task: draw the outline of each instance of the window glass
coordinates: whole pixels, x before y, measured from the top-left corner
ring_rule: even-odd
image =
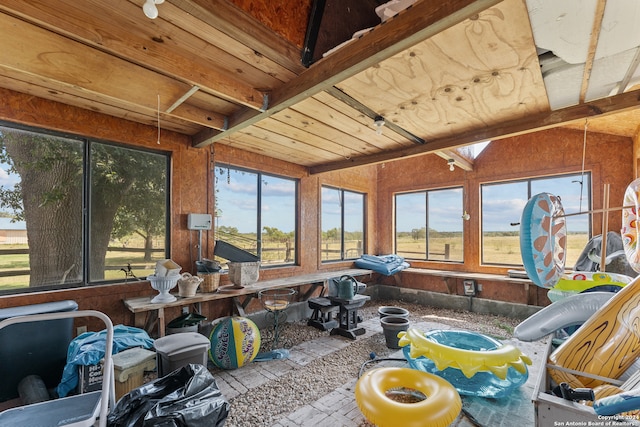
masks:
[[[166,259],[167,217],[167,156],[80,139],[68,138],[36,131],[0,127],[0,218],[0,292],[15,292],[48,289],[114,280],[126,281],[153,271],[154,259]]]
[[[363,194],[344,191],[344,259],[357,259],[362,255],[363,251],[364,225],[365,210]]]
[[[296,221],[296,181],[272,176],[262,175],[261,183],[262,189],[261,193],[262,231],[262,263],[268,264],[277,263],[290,263],[295,261]]]
[[[218,165],[216,169],[215,189],[216,209],[216,239],[222,240],[260,257],[261,266],[292,263],[296,262],[297,192],[297,180],[269,175],[258,172]],[[220,258],[223,263],[228,260]]]
[[[395,212],[396,222],[395,227],[396,249],[396,253],[400,256],[411,259],[426,259],[426,192],[399,194],[395,196]]]
[[[90,151],[90,230],[89,269],[91,273],[91,281],[114,280],[122,277],[122,267],[126,265],[137,276],[145,276],[154,273],[156,261],[165,259],[166,248],[167,210],[167,157],[164,155],[125,148],[120,146],[92,143]]]
[[[428,192],[428,213],[427,217],[428,225],[428,260],[453,261],[463,261],[463,207],[462,188],[456,188],[431,191]]]
[[[560,197],[566,214],[588,211],[591,205],[590,194],[590,173],[537,178],[508,182],[483,184],[481,188],[482,206],[482,263],[522,266],[519,237],[520,221],[523,209],[529,199],[535,195],[544,192],[553,194]],[[589,214],[566,217],[568,236],[567,240],[566,265],[570,268],[574,265],[591,236]]]
[[[441,261],[463,261],[463,194],[462,188],[457,188],[433,190],[402,194],[396,194],[395,199],[395,214],[396,220],[395,233],[397,254],[406,258],[413,259]]]
[[[323,186],[321,192],[321,261],[331,261],[349,259],[355,259],[362,255],[364,246],[365,212],[365,194]]]

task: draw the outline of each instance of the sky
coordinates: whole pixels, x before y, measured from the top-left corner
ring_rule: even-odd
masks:
[[[482,196],[483,231],[519,231],[519,224],[524,207],[529,199],[526,180],[509,183],[499,183],[499,185],[483,185]],[[461,188],[455,189],[445,189],[431,192],[432,197],[429,202],[430,218],[429,228],[439,231],[461,231],[462,227],[461,217],[465,210],[472,216],[480,214],[479,210],[472,207],[462,208],[462,201]],[[553,179],[538,180],[532,181],[531,196],[545,192],[562,196],[562,203],[565,213],[578,212],[588,210],[587,203],[585,197],[580,205],[580,184],[573,181],[580,180],[580,175]],[[425,227],[425,204],[424,193],[412,195],[406,194],[398,198],[397,212],[398,222],[403,225],[398,227],[398,231],[409,231]],[[567,231],[587,231],[588,215],[580,215],[573,217],[567,218]]]
[[[216,187],[217,211],[216,226],[222,225],[236,228],[242,233],[249,233],[256,232],[257,185],[256,174],[248,172],[231,172],[230,176],[218,173],[220,168],[216,168],[216,176],[218,181]],[[296,192],[295,181],[282,179],[263,175],[262,196],[262,216],[263,225],[277,228],[284,232],[295,231],[295,210]]]
[[[0,163],[0,187],[11,189],[15,186],[14,185],[20,181],[19,175],[15,174],[9,174],[7,171],[10,167],[4,163]],[[12,223],[10,218],[0,218],[0,229],[15,229],[13,230],[22,229],[22,230],[26,229],[26,223],[23,221]],[[9,211],[1,206],[0,207],[0,211]]]
[[[217,168],[219,209],[223,213],[218,219],[218,225],[234,226],[242,233],[255,232],[256,228],[255,210],[256,206],[256,175],[248,172],[232,172],[228,184],[226,174],[220,175]],[[525,180],[484,186],[482,195],[484,216],[483,231],[519,231],[519,224],[523,209],[528,199],[527,184]],[[263,184],[263,223],[286,232],[293,231],[295,225],[292,221],[295,199],[295,186],[292,181],[264,176]],[[471,216],[479,214],[478,209],[462,206],[462,197],[460,188],[432,192],[429,206],[431,211],[429,227],[438,231],[460,231],[463,225],[461,218],[465,209]],[[565,213],[570,213],[588,210],[586,195],[583,196],[581,209],[579,175],[532,181],[531,195],[546,192],[561,196]],[[404,197],[404,203],[398,207],[403,226],[398,228],[403,231],[424,227],[425,217],[425,207],[424,196]],[[567,230],[577,232],[587,230],[588,215],[581,215],[567,218]],[[335,214],[339,214],[339,204],[336,200]],[[585,188],[590,187],[587,181]]]

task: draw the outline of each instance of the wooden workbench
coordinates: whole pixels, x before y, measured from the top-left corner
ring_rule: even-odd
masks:
[[[310,289],[302,295],[301,300],[306,301],[320,285],[324,287],[329,279],[346,275],[357,277],[374,274],[373,270],[363,269],[344,269],[346,270],[319,272],[256,282],[243,288],[236,289],[231,286],[221,286],[216,293],[198,293],[192,297],[180,297],[176,295],[176,301],[165,303],[151,303],[152,296],[125,299],[124,304],[134,315],[136,326],[143,324],[146,331],[151,333],[157,324],[159,337],[165,336],[165,318],[164,309],[168,307],[174,307],[193,306],[195,311],[201,313],[201,303],[231,298],[233,299],[235,308],[240,316],[245,316],[245,309],[253,298],[257,298],[259,290],[289,288],[305,285],[312,285]],[[139,317],[145,316],[144,321]]]

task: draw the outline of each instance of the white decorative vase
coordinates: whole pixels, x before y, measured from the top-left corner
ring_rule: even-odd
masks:
[[[157,290],[160,293],[152,299],[150,303],[164,303],[176,301],[176,297],[170,294],[170,290],[174,288],[181,277],[180,275],[175,274],[167,277],[160,277],[153,275],[147,276],[147,280],[149,280],[153,289]]]

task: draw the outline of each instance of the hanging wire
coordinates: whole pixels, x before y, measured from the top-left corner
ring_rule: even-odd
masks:
[[[583,151],[582,155],[581,178],[581,183],[580,181],[581,188],[580,195],[579,212],[582,212],[582,207],[584,187],[585,162],[586,153],[586,149],[587,131],[588,123],[587,119],[585,119],[583,139]]]
[[[158,93],[157,98],[157,144],[160,145],[160,96]]]

